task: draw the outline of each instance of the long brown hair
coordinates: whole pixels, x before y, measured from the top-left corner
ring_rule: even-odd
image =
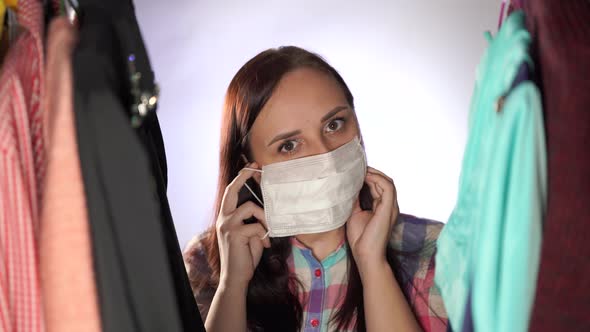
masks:
[[[270,97],[282,77],[287,73],[303,67],[316,69],[333,77],[342,89],[349,105],[354,109],[354,101],[351,92],[338,72],[319,56],[297,47],[288,46],[264,51],[246,63],[238,72],[229,85],[226,95],[221,128],[220,157],[218,186],[215,207],[215,221],[219,212],[225,188],[245,165],[242,154],[252,160],[247,136],[256,118]],[[300,285],[295,276],[290,273],[286,262],[292,250],[289,238],[271,238],[271,248],[264,250],[261,260],[248,287],[247,298],[247,325],[251,331],[299,331],[302,322],[303,310],[297,296]],[[350,250],[348,250],[348,288],[342,305],[332,318],[339,331],[348,327],[356,313],[356,330],[364,332],[365,326],[362,285],[359,273]],[[219,282],[220,268],[220,259],[216,232],[214,226],[207,231],[207,235],[203,240],[212,274],[192,281],[195,289],[216,288]],[[402,270],[393,249],[388,247],[387,258],[398,281],[408,281],[407,276],[401,276]],[[360,195],[362,209],[370,209],[372,200],[368,188],[363,186]]]

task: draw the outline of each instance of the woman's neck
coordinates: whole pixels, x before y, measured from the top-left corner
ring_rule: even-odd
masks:
[[[345,239],[345,226],[340,227],[340,228],[330,231],[322,233],[312,234],[303,234],[295,236],[297,240],[307,247],[307,248],[311,249],[314,256],[317,260],[321,261],[335,251],[338,247]]]

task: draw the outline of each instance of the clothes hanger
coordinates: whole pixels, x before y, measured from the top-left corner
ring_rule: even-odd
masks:
[[[55,17],[62,16],[66,16],[73,25],[77,26],[80,18],[80,12],[79,8],[78,1],[74,0],[43,0],[44,8],[45,12],[46,26]]]
[[[18,4],[18,0],[0,0],[0,39],[2,36],[3,29],[5,25],[5,17],[10,14],[7,14],[8,10],[12,10],[16,11],[17,9]]]
[[[79,5],[77,1],[75,0],[62,0],[65,14],[73,25],[77,26],[80,16]]]
[[[503,0],[501,6],[498,25],[498,30],[500,29],[502,24],[511,13],[518,10],[524,10],[524,6],[526,2],[526,0]]]
[[[499,17],[498,24],[498,30],[500,30],[502,24],[505,18],[505,14],[508,10],[511,4],[511,1],[509,0],[502,0]]]
[[[18,6],[18,0],[5,0],[3,1],[7,7],[12,8],[16,10]]]
[[[18,1],[5,1],[6,7],[5,20],[4,24],[7,29],[8,42],[10,46],[17,38],[21,31],[21,27],[18,20]]]
[[[4,0],[0,0],[0,39],[2,38],[2,34],[4,25],[4,20],[6,9],[5,1]]]

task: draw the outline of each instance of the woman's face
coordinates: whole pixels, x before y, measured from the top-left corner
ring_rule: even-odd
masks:
[[[249,141],[253,159],[261,166],[287,160],[325,153],[333,150],[347,143],[359,134],[358,124],[354,111],[347,101],[341,87],[331,76],[320,71],[307,68],[301,68],[286,74],[280,81],[273,94],[256,119],[251,129]]]

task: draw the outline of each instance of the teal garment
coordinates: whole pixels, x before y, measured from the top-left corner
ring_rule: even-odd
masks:
[[[534,295],[540,255],[542,220],[545,208],[547,183],[545,136],[540,92],[532,82],[526,81],[509,90],[520,66],[524,62],[534,67],[528,52],[531,37],[524,27],[524,14],[516,11],[506,21],[494,40],[488,33],[489,45],[477,69],[476,83],[469,115],[469,133],[462,166],[457,203],[438,240],[435,282],[441,292],[451,324],[455,328],[463,326],[467,295],[470,289],[472,293],[472,317],[475,331],[508,331],[512,332],[527,331]]]

